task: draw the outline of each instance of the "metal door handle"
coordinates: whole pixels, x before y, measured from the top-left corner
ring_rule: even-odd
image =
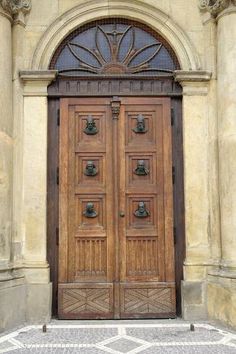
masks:
[[[120,217],[124,217],[125,215],[126,214],[122,211],[120,211]]]

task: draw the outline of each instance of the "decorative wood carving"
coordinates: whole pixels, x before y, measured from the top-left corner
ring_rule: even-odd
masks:
[[[174,288],[167,287],[165,288],[156,288],[152,286],[148,287],[143,284],[139,287],[138,285],[131,287],[127,287],[122,289],[123,295],[122,299],[122,303],[123,317],[125,318],[130,316],[130,314],[143,314],[143,317],[153,317],[154,314],[159,314],[159,317],[167,317],[175,312],[175,301]]]
[[[119,97],[113,97],[112,101],[111,102],[112,117],[113,119],[117,119],[119,118],[120,110],[120,105],[121,103]]]
[[[76,274],[76,278],[81,279],[87,278],[99,279],[101,278],[105,280],[107,267],[106,262],[106,240],[101,238],[77,238],[76,245],[76,264],[75,268]]]
[[[95,77],[87,78],[83,77],[70,79],[61,78],[51,84],[48,89],[49,96],[54,97],[58,97],[62,96],[66,97],[97,96],[128,96],[126,95],[135,96],[141,96],[145,95],[152,96],[160,95],[165,96],[182,96],[182,89],[178,82],[173,81],[173,76],[157,77],[150,78],[144,77],[140,78],[136,77],[131,78],[129,77],[111,77],[109,78],[104,76],[99,78]]]
[[[59,288],[59,300],[60,306],[59,308],[60,318],[65,318],[69,319],[78,318],[111,318],[113,299],[112,290],[112,286],[106,285],[103,287],[94,285],[88,285],[85,287],[82,285],[75,285],[72,287]]]

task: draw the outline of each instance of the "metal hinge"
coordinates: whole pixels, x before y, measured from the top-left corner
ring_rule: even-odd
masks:
[[[57,167],[56,176],[56,182],[58,186],[59,184],[59,167]]]
[[[58,247],[59,243],[59,229],[57,226],[56,231],[56,244]]]
[[[60,107],[57,111],[57,125],[60,126]]]
[[[175,168],[176,167],[172,166],[172,183],[175,184],[175,177],[176,173]]]
[[[173,126],[175,121],[175,112],[173,108],[171,108],[171,126]]]
[[[174,244],[178,243],[177,242],[177,232],[176,227],[173,227],[173,232]]]

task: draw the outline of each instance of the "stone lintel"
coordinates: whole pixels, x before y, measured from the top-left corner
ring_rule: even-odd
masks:
[[[24,86],[24,96],[46,96],[48,95],[47,88],[50,83],[56,79],[58,71],[54,70],[47,70],[45,71],[21,71],[20,73],[20,77],[23,82]]]

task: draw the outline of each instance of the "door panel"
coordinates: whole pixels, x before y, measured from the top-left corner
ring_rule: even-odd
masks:
[[[120,126],[119,146],[120,174],[120,208],[125,211],[126,217],[120,220],[120,234],[122,255],[121,260],[120,288],[121,308],[121,318],[137,317],[141,318],[164,317],[173,316],[175,312],[174,255],[168,250],[173,250],[172,219],[172,184],[171,173],[172,169],[170,127],[170,103],[168,99],[130,98],[124,100],[119,122]],[[143,132],[137,129],[138,125],[143,119],[144,125]]]
[[[112,181],[108,163],[112,153],[110,109],[110,101],[103,100],[66,100],[61,100],[62,114],[61,121],[60,167],[61,171],[60,184],[60,234],[59,267],[60,271],[59,292],[59,318],[113,318],[113,246],[112,199]],[[95,130],[86,130],[88,116],[92,116]],[[92,213],[88,210],[92,203]],[[93,169],[88,169],[91,164]],[[61,265],[61,257],[64,261]]]
[[[112,114],[111,99],[106,98],[90,99],[61,99],[60,152],[60,233],[59,256],[59,318],[146,318],[171,317],[175,316],[175,294],[173,230],[171,133],[170,120],[170,100],[166,98],[121,98],[119,116]]]

